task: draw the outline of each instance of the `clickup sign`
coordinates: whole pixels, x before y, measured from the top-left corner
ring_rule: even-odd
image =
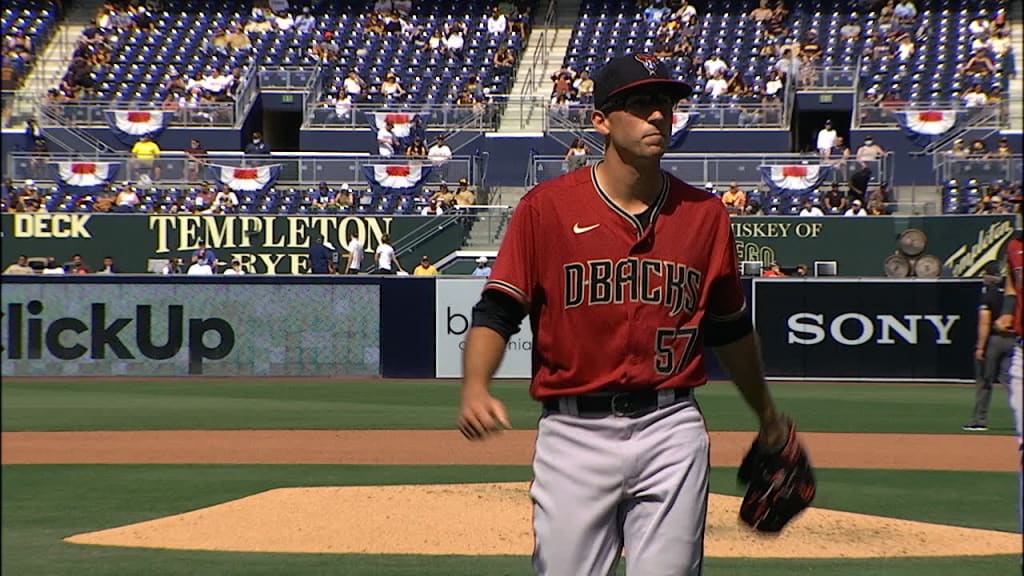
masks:
[[[166,329],[159,336],[153,333],[154,307],[149,305],[136,305],[134,317],[109,317],[105,303],[90,303],[88,318],[81,318],[72,316],[50,319],[42,317],[47,306],[41,300],[31,300],[26,303],[10,302],[0,315],[6,323],[6,336],[0,349],[5,360],[42,359],[46,356],[60,360],[97,359],[115,358],[125,360],[144,358],[155,360],[166,360],[176,356],[184,346],[188,350],[189,374],[201,374],[204,360],[221,360],[232,352],[235,342],[235,333],[230,323],[221,318],[186,318],[184,305],[168,305],[166,309]],[[216,334],[216,345],[209,345],[208,341],[213,340],[212,334]]]

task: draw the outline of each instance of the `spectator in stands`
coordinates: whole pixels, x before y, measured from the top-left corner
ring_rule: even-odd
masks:
[[[823,211],[817,206],[816,206],[812,197],[809,194],[804,200],[803,207],[798,214],[798,216],[805,217],[819,217],[824,216]]]
[[[916,46],[913,37],[908,33],[904,33],[899,37],[896,49],[897,60],[901,62],[909,62],[913,56],[916,50]]]
[[[331,204],[327,207],[329,211],[337,211],[351,207],[353,202],[353,196],[350,187],[348,183],[343,183],[334,198]]]
[[[415,136],[406,148],[404,152],[405,156],[417,158],[426,158],[428,151],[420,136]]]
[[[117,268],[114,261],[113,257],[109,256],[103,256],[103,261],[102,268],[95,273],[97,274],[114,274],[118,272]]]
[[[226,184],[220,183],[212,204],[213,211],[216,213],[234,213],[240,204],[239,199],[235,192],[229,188]]]
[[[360,273],[362,266],[362,262],[364,254],[364,248],[363,244],[359,239],[359,235],[352,231],[347,232],[347,241],[346,250],[347,248],[345,271],[347,274],[356,275]]]
[[[153,141],[149,134],[144,134],[140,138],[132,147],[131,152],[135,169],[154,180],[159,180],[161,175],[161,169],[157,162],[161,152],[159,145]]]
[[[397,141],[393,130],[394,126],[392,122],[388,120],[383,127],[380,128],[377,133],[378,154],[383,157],[389,157],[395,155],[395,146]]]
[[[47,257],[45,265],[42,271],[42,274],[49,275],[65,275],[66,273],[63,267],[59,266],[56,261],[55,257],[49,256],[51,257]]]
[[[1012,156],[1013,152],[1009,145],[1008,137],[1003,136],[998,139],[996,150],[992,154],[992,156],[1002,158],[1008,158]]]
[[[806,35],[800,47],[800,52],[804,59],[805,65],[809,67],[817,65],[823,49],[816,32],[813,30],[809,30]]]
[[[309,250],[308,256],[310,265],[310,270],[312,274],[334,274],[333,253],[334,251],[327,245],[323,236],[318,233],[314,238]]]
[[[587,165],[588,148],[583,138],[577,137],[569,146],[564,157],[567,172],[574,171]]]
[[[508,21],[506,17],[501,11],[498,5],[494,5],[491,9],[490,13],[486,19],[486,28],[489,35],[496,36],[504,36],[508,31]]]
[[[768,74],[764,86],[763,93],[766,98],[773,99],[777,99],[781,97],[784,84],[783,74],[776,70],[771,70]]]
[[[1008,31],[1004,30],[1001,30],[989,37],[987,41],[987,48],[998,58],[1002,58],[1011,52],[1012,48],[1012,42]]]
[[[863,145],[857,149],[856,160],[863,163],[875,162],[881,159],[886,153],[884,149],[874,141],[872,136],[869,135],[865,137]]]
[[[138,6],[132,18],[135,27],[139,30],[146,32],[151,32],[155,31],[155,21],[145,6]]]
[[[712,99],[716,99],[726,94],[728,90],[728,83],[721,72],[717,72],[707,80],[704,87],[704,93],[709,95]]]
[[[980,83],[975,83],[964,91],[961,97],[961,99],[965,107],[969,108],[985,106],[988,102],[988,97]]]
[[[66,265],[69,273],[76,274],[89,274],[91,271],[84,261],[80,254],[74,254],[71,258],[70,262]]]
[[[207,162],[207,152],[198,138],[191,138],[189,147],[184,150],[186,158],[185,175],[187,182],[194,182],[201,180],[201,174]]]
[[[985,49],[983,48],[975,51],[972,55],[962,66],[960,70],[961,74],[968,75],[986,76],[996,74],[997,68]]]
[[[779,263],[774,261],[770,263],[768,270],[763,271],[762,276],[765,277],[784,277],[787,275],[782,272]]]
[[[816,139],[816,149],[820,155],[823,162],[828,160],[829,154],[837,139],[838,135],[830,119],[826,119],[824,126],[818,133]]]
[[[295,30],[300,34],[304,35],[312,33],[316,26],[316,19],[310,12],[310,6],[304,6],[301,13],[295,18],[294,25]]]
[[[862,31],[862,27],[856,16],[851,16],[849,20],[840,28],[840,38],[847,40],[855,40],[859,39]]]
[[[446,165],[452,159],[452,151],[447,144],[443,135],[439,135],[434,144],[427,150],[427,157],[430,161],[434,169],[442,180],[445,178],[447,171]]]
[[[839,188],[839,184],[834,182],[824,196],[823,201],[825,211],[831,214],[840,214],[844,212],[846,208],[846,200],[845,196]]]
[[[279,11],[274,14],[273,22],[274,28],[280,31],[286,32],[291,30],[295,25],[295,19],[288,11]]]
[[[112,211],[116,212],[131,213],[136,211],[141,201],[135,189],[131,186],[129,182],[124,182],[120,189],[117,193],[114,202],[114,206]]]
[[[361,95],[366,88],[366,82],[360,77],[356,71],[352,70],[348,72],[343,83],[343,91],[351,96],[354,100],[358,100]]]
[[[388,72],[385,77],[380,86],[380,92],[389,100],[404,96],[406,93],[399,81],[397,75],[393,72]]]
[[[390,235],[384,234],[375,252],[375,256],[376,274],[391,275],[403,270],[393,247],[390,242]]]
[[[975,158],[986,158],[990,155],[984,140],[980,139],[974,139],[971,144],[969,150],[969,156]]]
[[[465,42],[462,29],[458,27],[453,27],[448,36],[444,40],[444,46],[450,55],[461,55]]]
[[[48,148],[47,140],[43,138],[38,138],[34,140],[32,147],[28,149],[30,155],[28,161],[28,171],[32,178],[45,179],[49,171],[49,166],[50,156]]]
[[[917,16],[917,9],[912,0],[901,0],[893,9],[892,14],[898,24],[905,27],[913,27]]]
[[[230,267],[226,269],[223,273],[223,275],[245,275],[246,271],[242,268],[240,260],[234,259],[230,263]]]
[[[30,118],[25,121],[24,142],[24,150],[34,150],[37,140],[44,139],[42,131],[34,118]]]
[[[413,271],[413,276],[437,276],[439,273],[437,269],[430,261],[429,257],[424,254],[421,258],[419,265],[416,266]]]
[[[177,275],[184,274],[185,271],[181,257],[170,257],[161,269],[160,272],[161,275]]]
[[[749,13],[748,17],[755,22],[763,22],[768,20],[772,15],[772,9],[768,7],[768,0],[759,0],[759,5]]]
[[[866,211],[870,216],[886,215],[885,201],[884,192],[881,185],[880,187],[869,194]]]
[[[719,53],[716,52],[704,62],[703,67],[706,77],[711,78],[718,74],[723,74],[727,71],[729,67],[721,57]]]
[[[721,199],[728,212],[733,215],[744,214],[747,200],[746,194],[734,180],[726,191],[722,194]]]
[[[509,48],[508,46],[503,44],[495,52],[493,58],[492,63],[498,73],[507,73],[515,66],[516,60],[515,56]]]
[[[968,27],[968,32],[973,36],[977,36],[988,35],[991,27],[991,23],[984,15],[980,14],[969,22]]]
[[[270,148],[264,140],[261,131],[253,131],[250,143],[245,146],[244,154],[248,156],[269,156],[271,152]]]
[[[870,165],[866,162],[858,160],[854,169],[850,174],[848,183],[849,187],[849,195],[852,200],[858,200],[862,201],[866,196],[872,173]]]
[[[848,173],[847,167],[851,151],[845,144],[845,139],[837,134],[832,145],[823,156],[824,163],[833,167],[837,179],[845,181]]]
[[[235,25],[231,27],[230,31],[227,35],[226,40],[228,48],[234,51],[250,50],[252,47],[252,43],[246,32],[240,27]]]
[[[243,29],[246,34],[255,34],[260,35],[265,34],[273,30],[273,26],[263,13],[260,12],[253,15],[246,23]]]
[[[851,203],[851,207],[844,212],[842,216],[854,216],[852,217],[868,216],[867,211],[862,208],[862,201],[859,199],[854,199]]]
[[[217,258],[214,251],[206,246],[205,240],[199,239],[197,242],[197,248],[191,253],[191,262],[204,262],[213,269],[217,266]]]
[[[35,272],[33,268],[28,265],[28,256],[23,254],[16,257],[16,262],[11,264],[3,270],[3,274],[34,274]]]
[[[486,256],[481,256],[476,259],[477,267],[472,271],[472,276],[477,277],[489,278],[493,269],[488,264],[488,260]]]
[[[214,275],[214,267],[209,261],[192,256],[191,263],[185,275],[210,276]]]
[[[950,156],[954,158],[966,158],[970,154],[970,150],[967,147],[963,138],[956,138],[952,147],[947,153]]]
[[[476,205],[476,193],[474,192],[465,185],[460,185],[455,194],[454,203],[455,207],[467,207]]]
[[[437,191],[429,197],[429,201],[438,203],[445,206],[454,204],[455,198],[455,193],[451,191],[445,182],[441,182]]]

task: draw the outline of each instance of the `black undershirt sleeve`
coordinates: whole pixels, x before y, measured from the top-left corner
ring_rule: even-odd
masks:
[[[526,312],[521,303],[509,294],[496,290],[485,290],[481,298],[472,310],[472,327],[487,327],[502,335],[506,341],[513,335],[519,332],[521,322],[526,317]]]
[[[717,321],[705,317],[702,326],[704,334],[705,343],[712,347],[717,347],[726,345],[736,341],[748,335],[754,330],[751,318],[748,312],[744,310],[744,313],[737,318],[725,321]]]

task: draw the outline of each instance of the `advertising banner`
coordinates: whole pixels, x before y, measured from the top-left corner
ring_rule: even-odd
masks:
[[[767,375],[774,378],[800,378],[830,380],[910,380],[973,381],[973,352],[976,336],[976,314],[981,282],[968,280],[806,280],[773,278],[754,280],[754,320],[761,339]]]
[[[470,326],[473,307],[478,300],[486,280],[481,278],[446,279],[441,277],[437,280],[435,321],[436,329],[436,378],[458,378],[462,376],[462,350],[466,334]],[[527,318],[522,324],[520,332],[512,336],[507,345],[504,359],[496,375],[497,378],[531,378],[531,366],[532,332]]]
[[[223,264],[237,258],[249,274],[303,274],[308,272],[308,251],[314,236],[320,235],[340,249],[348,245],[347,236],[353,232],[362,243],[369,263],[384,234],[389,234],[392,243],[399,251],[415,243],[415,260],[423,253],[436,260],[461,247],[465,232],[455,216],[324,215],[249,215],[36,213],[0,213],[0,230],[3,236],[2,253],[5,267],[22,254],[32,257],[55,257],[60,264],[69,261],[74,254],[80,254],[91,269],[97,269],[105,256],[112,256],[121,272],[148,273],[148,260],[180,257],[187,261],[202,239]]]
[[[117,283],[112,282],[71,282],[5,283],[2,293],[3,320],[0,324],[2,376],[278,376],[363,377],[380,375],[380,289],[378,285],[296,284],[248,283],[234,276],[211,282],[176,281],[169,278],[143,283]]]
[[[850,218],[835,216],[814,218],[786,216],[778,217],[752,216],[731,218],[739,261],[759,261],[766,267],[775,261],[785,268],[805,264],[812,270],[814,261],[837,261],[837,275],[847,277],[886,277],[885,260],[901,249],[900,236],[908,230],[917,230],[924,234],[915,235],[923,243],[917,244],[908,256],[911,261],[928,256],[935,256],[941,264],[941,277],[979,277],[986,263],[1000,259],[1005,244],[1013,235],[1014,223],[1013,215],[935,216]]]

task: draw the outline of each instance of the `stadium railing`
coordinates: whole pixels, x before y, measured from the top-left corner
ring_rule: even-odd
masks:
[[[669,153],[662,158],[662,166],[677,177],[696,186],[702,186],[707,182],[714,183],[720,190],[734,181],[744,186],[756,186],[762,183],[760,167],[767,165],[815,165],[823,163],[818,155],[733,153],[727,155],[691,153]],[[532,155],[526,185],[531,186],[564,174],[569,167],[563,156]],[[894,168],[894,155],[890,152],[877,161],[869,164],[873,182],[891,182],[891,175]],[[846,161],[845,171],[838,163],[831,178],[826,179],[823,186],[835,181],[843,183],[858,161],[852,158]],[[592,155],[588,157],[589,164],[599,160],[600,156]]]
[[[850,91],[857,85],[858,71],[858,66],[854,65],[847,66],[814,66],[801,78],[800,91]]]
[[[426,159],[401,156],[386,157],[352,154],[326,153],[273,153],[269,156],[254,157],[232,152],[210,152],[206,161],[206,166],[248,167],[280,164],[282,170],[275,183],[286,185],[312,186],[321,181],[337,184],[346,183],[364,185],[368,181],[363,168],[383,165],[392,166],[431,166],[430,170],[423,182],[429,185],[457,182],[464,177],[473,186],[485,186],[484,159],[478,156],[455,156],[443,166],[433,167]],[[142,165],[129,154],[73,154],[51,153],[39,156],[24,152],[9,153],[4,174],[18,183],[30,178],[40,183],[55,182],[57,162],[114,162],[119,165],[115,180],[137,182],[142,174],[150,172],[148,166]],[[189,161],[182,151],[164,151],[156,161],[161,170],[160,179],[154,184],[159,186],[198,183],[204,180],[214,180],[215,175],[208,170],[201,170],[198,179],[189,179]]]
[[[972,179],[985,183],[1000,180],[1007,184],[1024,181],[1024,155],[1018,154],[1001,157],[990,156],[974,157],[963,157],[953,156],[948,153],[939,153],[936,174],[936,185],[940,187],[951,180],[966,182]]]
[[[953,111],[961,116],[957,121],[961,127],[982,127],[999,128],[1008,126],[1009,118],[1007,102],[975,107],[966,107],[959,101],[923,102],[884,101],[876,103],[859,99],[855,105],[854,123],[856,128],[887,127],[898,126],[897,114],[909,111],[925,111],[938,112]]]

